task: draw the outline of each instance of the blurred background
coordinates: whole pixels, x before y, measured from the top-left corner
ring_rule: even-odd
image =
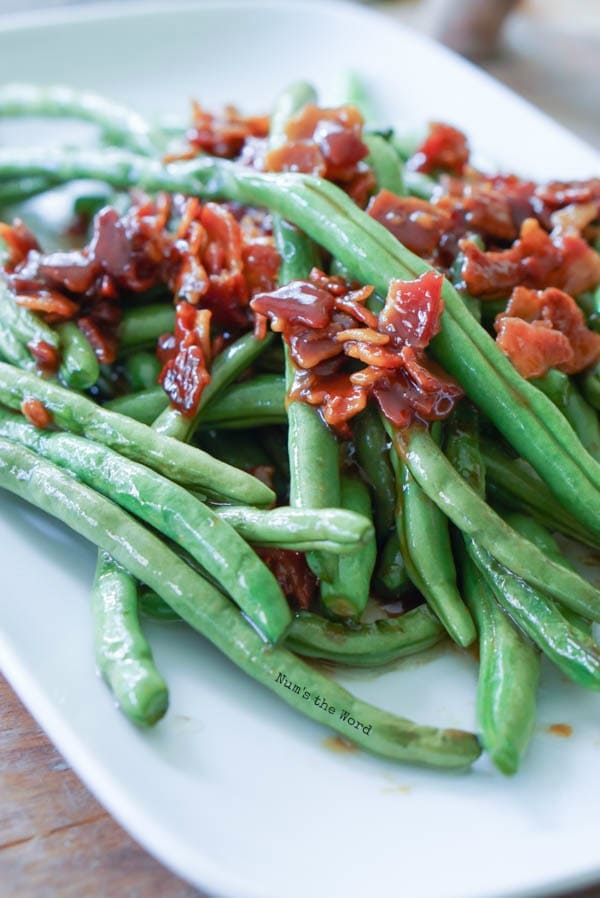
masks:
[[[539,106],[596,147],[600,148],[600,0],[389,0],[368,4],[431,35],[474,61],[513,89]],[[0,13],[12,14],[86,3],[91,0],[0,0]],[[130,0],[143,5],[147,0]],[[303,0],[317,4],[319,0]]]

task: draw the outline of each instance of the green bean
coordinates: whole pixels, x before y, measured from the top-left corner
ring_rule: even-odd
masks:
[[[409,575],[453,640],[463,647],[470,645],[476,637],[475,627],[468,610],[464,604],[456,586],[456,571],[453,558],[447,521],[444,515],[417,482],[399,456],[394,457],[395,453],[392,448],[392,459],[396,473],[398,495],[402,510],[397,524],[405,559],[410,559]]]
[[[271,460],[262,445],[257,441],[252,431],[238,432],[209,430],[199,432],[196,439],[197,444],[211,455],[227,464],[243,470],[249,471],[259,467],[271,468]]]
[[[282,377],[275,375],[260,375],[250,380],[235,384],[222,391],[218,396],[209,403],[202,417],[202,426],[217,429],[242,429],[246,427],[255,427],[266,424],[281,424],[287,421],[285,402],[285,385]]]
[[[600,648],[591,637],[569,622],[554,602],[545,595],[525,582],[501,564],[474,539],[468,539],[467,546],[470,554],[501,606],[513,619],[523,631],[566,676],[585,688],[600,690]],[[548,564],[554,563],[547,557]]]
[[[339,446],[335,435],[327,428],[316,409],[300,401],[288,402],[288,449],[290,465],[290,504],[301,509],[315,509],[340,506],[341,498],[339,463]],[[337,574],[335,561],[326,555],[310,553],[308,561],[315,574],[325,581],[333,582]],[[286,365],[286,383],[289,390],[293,377],[293,365],[288,353],[288,361]]]
[[[45,342],[54,349],[59,349],[59,337],[55,330],[48,325],[32,311],[17,304],[14,295],[5,282],[0,281],[0,324],[12,331],[14,337],[24,345]]]
[[[321,599],[328,611],[340,617],[360,619],[369,598],[371,579],[376,562],[377,552],[374,532],[371,525],[371,535],[355,550],[339,558],[336,575],[332,582],[321,582]],[[362,516],[371,524],[371,502],[368,487],[359,477],[347,475],[341,477],[341,507]]]
[[[125,351],[144,346],[155,346],[158,339],[161,335],[173,332],[175,321],[175,310],[173,306],[163,303],[130,308],[124,312],[120,327],[120,350]]]
[[[399,132],[395,128],[391,141],[398,155],[405,161],[415,154],[425,138],[425,132],[421,130],[417,131],[409,131]]]
[[[21,443],[56,464],[67,469],[85,483],[114,501],[175,542],[191,555],[234,600],[265,638],[273,642],[279,640],[289,625],[291,617],[287,603],[273,574],[230,525],[183,488],[143,466],[124,458],[117,453],[87,439],[62,433],[48,433],[40,431],[12,413],[0,411],[0,434],[4,438]]]
[[[373,170],[379,190],[386,189],[398,195],[405,195],[406,191],[404,186],[403,175],[400,160],[394,150],[384,138],[376,134],[364,134],[363,141],[369,149],[369,154],[365,161]]]
[[[298,654],[355,667],[371,667],[384,665],[403,657],[420,652],[438,643],[444,636],[444,630],[429,609],[424,605],[397,617],[382,619],[370,623],[352,624],[330,621],[310,612],[301,612],[296,615],[286,641],[286,646]]]
[[[263,483],[243,472],[224,465],[197,449],[180,444],[131,419],[100,407],[86,397],[79,395],[4,363],[0,363],[0,403],[17,410],[25,398],[36,398],[46,407],[59,427],[95,440],[136,461],[140,461],[172,479],[204,491],[208,494],[228,500],[268,506],[273,500],[273,493]]]
[[[156,386],[161,369],[161,365],[154,353],[143,351],[138,351],[130,355],[125,359],[124,366],[128,376],[133,391],[148,390]]]
[[[145,154],[152,155],[164,149],[163,142],[158,133],[153,132],[141,116],[136,112],[93,93],[75,90],[69,87],[54,85],[43,86],[15,83],[9,83],[0,87],[0,117],[61,117],[74,118],[97,125],[105,137],[116,145],[126,146],[135,151]]]
[[[270,426],[262,429],[259,436],[261,445],[272,463],[274,468],[274,482],[279,504],[289,504],[289,487],[290,471],[287,444],[287,426]],[[287,416],[284,421],[287,423]]]
[[[465,554],[462,565],[462,581],[463,593],[479,630],[480,660],[477,694],[477,717],[480,741],[496,766],[506,775],[516,774],[534,731],[536,713],[536,696],[540,674],[539,653],[513,625],[496,601],[473,563]]]
[[[141,632],[137,615],[137,582],[132,578],[105,553],[100,551],[92,596],[95,654],[98,667],[111,689],[123,713],[136,724],[144,726],[152,725],[165,715],[168,705],[168,692],[166,684],[155,666],[149,644]]]
[[[598,362],[587,371],[580,377],[580,384],[582,392],[587,402],[596,410],[600,410],[600,362]]]
[[[304,174],[264,174],[223,160],[207,157],[166,165],[116,149],[102,154],[63,150],[33,150],[25,149],[0,150],[0,179],[47,173],[64,182],[79,177],[98,178],[119,187],[134,185],[147,190],[163,189],[266,206],[295,224],[350,268],[353,274],[385,295],[390,279],[414,276],[430,269],[427,263],[410,252],[379,224],[355,206],[336,186]],[[442,288],[445,305],[441,330],[432,343],[432,351],[444,367],[460,381],[466,391],[525,459],[529,460],[557,496],[587,527],[600,533],[600,466],[587,454],[560,412],[535,388],[522,379],[489,335],[474,321],[449,281]]]
[[[521,513],[507,512],[502,514],[503,519],[518,533],[536,545],[551,558],[566,567],[573,569],[571,564],[562,554],[556,541],[548,529],[531,517]]]
[[[146,425],[151,425],[156,419],[169,405],[169,400],[162,386],[157,386],[148,389],[144,389],[130,394],[111,399],[104,403],[104,408],[128,417]]]
[[[228,429],[240,429],[284,423],[287,419],[285,405],[285,394],[283,378],[272,375],[262,375],[227,388],[209,404],[203,416],[202,423],[203,428]],[[158,386],[113,399],[105,403],[104,407],[146,424],[152,423],[168,405],[168,399],[162,387]]]
[[[305,106],[317,102],[317,95],[313,86],[307,82],[299,81],[291,84],[283,91],[278,96],[271,115],[270,126],[270,146],[277,146],[285,141],[285,131],[288,120]]]
[[[551,530],[560,532],[595,548],[600,548],[600,539],[590,532],[556,500],[545,484],[533,469],[521,459],[511,459],[490,440],[482,437],[481,444],[487,475],[487,495],[507,508],[530,515]]]
[[[397,532],[394,528],[387,538],[380,553],[377,567],[375,572],[374,585],[376,593],[384,598],[397,599],[410,589],[411,585]]]
[[[267,646],[226,598],[182,561],[155,536],[112,503],[76,481],[69,475],[20,446],[0,439],[0,487],[8,490],[52,515],[109,553],[124,567],[158,594],[191,626],[211,641],[242,670],[318,723],[324,723],[371,752],[394,759],[445,768],[466,768],[479,757],[480,749],[474,735],[460,731],[423,727],[375,708],[358,699],[286,650]]]
[[[421,172],[411,170],[408,166],[404,170],[404,181],[405,191],[409,194],[428,201],[431,200],[438,186],[435,180],[431,177]]]
[[[59,335],[61,344],[61,364],[59,370],[59,376],[66,386],[75,390],[85,390],[94,385],[100,376],[100,367],[95,352],[87,339],[74,322],[69,322],[58,325],[56,329]]]
[[[74,199],[73,206],[73,211],[76,216],[82,216],[90,221],[105,205],[117,205],[124,199],[113,192],[100,185],[93,188],[87,188]]]
[[[159,415],[152,428],[158,433],[185,442],[189,441],[202,420],[205,412],[214,398],[226,387],[235,381],[242,372],[246,370],[273,341],[273,334],[268,334],[263,340],[258,340],[251,332],[239,338],[220,353],[215,359],[211,367],[211,380],[204,389],[196,413],[194,417],[185,417],[176,409],[168,407]]]
[[[529,516],[519,513],[509,512],[502,514],[503,519],[516,531],[529,540],[556,562],[569,569],[574,570],[574,567],[568,559],[564,557],[557,542],[549,531],[541,524]],[[562,606],[561,613],[569,622],[585,632],[589,637],[592,633],[592,626],[590,622],[572,610]]]
[[[339,448],[335,436],[326,426],[316,409],[300,401],[290,401],[287,408],[288,426],[288,451],[290,467],[290,505],[305,509],[314,509],[340,506],[341,490],[339,468]],[[281,258],[279,281],[283,286],[293,280],[306,278],[315,263],[315,251],[313,243],[294,227],[275,214],[273,218],[273,227],[277,248]],[[283,140],[286,121],[308,103],[315,101],[316,97],[310,85],[300,82],[291,86],[278,97],[271,120],[270,142],[274,147]],[[310,568],[324,582],[334,582],[338,572],[336,559],[326,554],[310,552],[307,558]],[[287,346],[285,352],[286,392],[290,392],[295,374],[295,366]]]
[[[11,328],[5,325],[0,320],[0,360],[8,362],[24,370],[29,370],[34,371],[36,368],[35,360],[25,346],[15,336]]]
[[[346,71],[343,76],[341,90],[342,102],[356,107],[360,112],[365,122],[371,121],[374,117],[374,111],[372,97],[365,84],[364,78],[354,71]]]
[[[285,642],[286,647],[298,655],[327,661],[351,667],[374,667],[386,665],[401,658],[421,652],[440,642],[444,636],[444,630],[430,610],[424,604],[399,616],[362,624],[335,622],[310,612],[297,612]],[[181,620],[157,594],[143,589],[140,598],[140,608],[145,615],[163,621]]]
[[[34,176],[21,178],[0,183],[0,207],[6,207],[19,203],[52,189],[56,184],[53,179],[45,176]]]
[[[146,617],[164,622],[173,622],[182,620],[179,614],[172,609],[157,593],[142,586],[139,592],[139,612]],[[130,579],[135,583],[134,577]]]
[[[372,491],[374,518],[378,538],[382,540],[394,525],[395,491],[394,474],[390,463],[387,437],[379,416],[372,407],[368,406],[353,420],[353,440],[358,462],[366,477]]]
[[[594,459],[600,460],[600,424],[597,413],[586,401],[578,390],[569,376],[553,368],[542,378],[532,379],[531,383],[543,392],[563,413],[580,439],[583,445]]]
[[[353,552],[359,547],[369,545],[373,538],[373,528],[366,516],[344,508],[309,510],[282,506],[269,510],[256,509],[246,506],[215,506],[214,511],[220,518],[228,523],[246,540],[255,545],[279,547],[304,552],[314,550],[326,551],[341,555]]]
[[[426,493],[460,530],[476,539],[496,560],[532,585],[538,587],[574,610],[593,620],[600,620],[600,592],[572,571],[566,570],[510,528],[459,475],[427,432],[414,427],[406,435],[394,430],[394,445],[415,479]]]
[[[481,741],[498,768],[505,774],[516,773],[530,740],[535,722],[536,695],[540,674],[540,663],[537,651],[507,617],[487,587],[469,555],[475,541],[466,535],[463,542],[457,538],[456,543],[461,563],[463,594],[476,624],[479,637],[480,661],[477,700],[477,715]],[[446,453],[459,474],[478,496],[483,497],[485,493],[485,469],[480,451],[478,415],[473,406],[463,403],[455,410],[450,423]]]

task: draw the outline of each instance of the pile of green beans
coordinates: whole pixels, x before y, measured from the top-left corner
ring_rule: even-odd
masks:
[[[211,363],[211,379],[192,418],[171,407],[158,379],[157,341],[175,326],[173,295],[163,286],[124,302],[116,364],[104,367],[75,321],[52,325],[19,304],[8,280],[0,280],[0,486],[49,513],[99,547],[91,607],[97,665],[126,717],[139,726],[152,726],[168,711],[168,690],[143,631],[144,618],[184,622],[207,638],[241,669],[301,712],[382,757],[443,768],[468,768],[483,748],[504,775],[517,772],[533,735],[542,654],[584,689],[600,690],[600,648],[593,639],[591,622],[600,622],[600,592],[564,559],[550,530],[600,550],[600,375],[597,364],[575,380],[557,370],[528,383],[517,373],[485,328],[490,316],[463,293],[457,265],[444,283],[441,330],[428,349],[467,394],[444,426],[419,423],[398,431],[370,404],[353,420],[351,437],[342,439],[327,426],[317,409],[288,395],[297,372],[291,353],[274,332],[261,339],[251,331],[231,340]],[[376,288],[368,304],[377,313],[392,279],[414,279],[430,268],[328,180],[296,173],[270,174],[207,155],[168,164],[161,160],[173,136],[119,104],[66,87],[0,86],[0,116],[68,117],[98,126],[99,148],[0,148],[0,207],[81,178],[105,183],[109,191],[164,191],[264,208],[272,214],[274,242],[280,255],[279,284],[307,278],[314,265]],[[463,649],[478,643],[477,734],[416,724],[361,702],[302,657],[360,668],[382,667],[448,639]],[[405,163],[418,144],[413,137],[370,129],[371,105],[359,80],[352,78],[347,90],[368,121],[364,139],[378,189],[430,199],[437,177],[415,173]],[[281,145],[289,118],[317,99],[314,89],[302,81],[282,93],[271,116],[270,147]],[[314,594],[309,608],[270,569],[279,552],[296,553]],[[57,352],[61,364],[55,377],[40,377],[31,348],[41,341]],[[44,431],[26,420],[29,400],[40,402],[51,421]],[[599,313],[600,291],[579,299],[592,327]]]

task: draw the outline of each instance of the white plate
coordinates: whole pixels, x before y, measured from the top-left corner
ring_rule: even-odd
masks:
[[[0,650],[3,670],[33,713],[93,792],[138,840],[173,870],[212,892],[232,898],[356,898],[406,895],[412,898],[484,898],[536,894],[589,881],[600,874],[600,776],[600,701],[547,670],[540,695],[539,727],[521,774],[508,781],[482,759],[469,775],[445,775],[396,766],[361,753],[335,754],[324,745],[328,732],[296,714],[236,670],[199,637],[177,625],[149,627],[158,662],[171,686],[172,704],[167,718],[151,733],[139,733],[120,716],[93,669],[88,598],[94,563],[92,548],[24,504],[2,494],[0,521],[1,592],[0,601]],[[599,158],[592,150],[476,70],[421,37],[367,11],[342,5],[214,2],[196,7],[93,7],[2,24],[0,31],[0,80],[51,80],[101,90],[148,113],[186,113],[190,95],[211,103],[233,99],[252,109],[266,109],[280,87],[295,78],[309,76],[329,97],[340,72],[351,66],[364,72],[377,95],[385,121],[444,118],[466,128],[481,155],[538,178],[597,175]],[[364,698],[429,723],[473,727],[476,666],[470,656],[448,650],[370,678],[344,676],[344,683]],[[546,731],[556,721],[573,726],[573,737],[560,739]]]

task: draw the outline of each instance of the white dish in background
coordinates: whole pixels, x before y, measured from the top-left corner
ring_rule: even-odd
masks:
[[[324,746],[330,732],[301,717],[238,671],[201,638],[177,625],[148,627],[159,665],[171,687],[169,716],[151,733],[138,732],[117,713],[93,666],[88,603],[95,554],[91,547],[22,502],[0,495],[0,555],[4,580],[0,600],[0,660],[4,673],[77,772],[117,819],[147,848],[172,869],[208,891],[229,898],[350,898],[406,896],[413,898],[493,898],[539,894],[574,886],[600,876],[600,776],[600,701],[546,669],[540,694],[539,727],[521,773],[509,781],[482,759],[469,775],[450,775],[394,765],[362,753],[335,754]],[[0,23],[0,80],[58,81],[103,92],[148,114],[186,114],[191,95],[210,105],[230,99],[251,110],[267,110],[276,92],[294,78],[311,78],[329,101],[342,70],[360,69],[379,101],[383,122],[447,120],[465,128],[480,156],[539,179],[597,175],[599,155],[551,121],[464,62],[422,38],[367,10],[336,4],[213,2],[200,5],[86,7]],[[476,666],[470,656],[444,649],[373,677],[344,675],[343,682],[363,698],[425,722],[473,728]],[[546,732],[557,721],[574,727],[571,739],[561,739]],[[0,138],[9,141],[11,129],[3,125]]]

